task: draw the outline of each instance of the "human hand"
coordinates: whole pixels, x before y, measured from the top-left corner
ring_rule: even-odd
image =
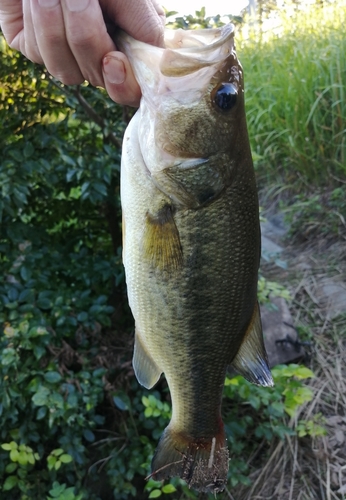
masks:
[[[49,73],[66,85],[81,84],[85,79],[93,85],[106,88],[111,98],[121,104],[138,105],[141,93],[127,58],[124,54],[116,50],[115,44],[111,37],[113,27],[118,26],[137,39],[155,45],[163,45],[164,11],[155,0],[0,0],[0,24],[5,37],[11,47],[23,53],[28,59],[45,65]]]

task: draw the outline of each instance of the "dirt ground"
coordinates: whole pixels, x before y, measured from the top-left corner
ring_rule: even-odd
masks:
[[[298,420],[306,420],[317,419],[326,428],[326,435],[313,438],[309,436],[301,438],[289,436],[283,441],[273,442],[269,458],[252,473],[252,487],[238,487],[228,493],[229,499],[237,500],[346,500],[346,240],[330,242],[316,239],[300,244],[293,242],[286,230],[280,226],[280,220],[275,220],[264,233],[271,238],[275,252],[262,263],[262,273],[268,279],[284,284],[290,291],[291,299],[288,304],[294,326],[301,341],[307,344],[304,364],[313,370],[316,377],[310,380],[309,385],[315,394],[313,400],[302,407],[290,424],[292,428]]]

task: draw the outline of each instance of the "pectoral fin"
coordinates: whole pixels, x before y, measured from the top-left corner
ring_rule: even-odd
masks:
[[[158,381],[162,372],[155,362],[143,346],[140,336],[136,333],[135,337],[134,352],[132,361],[135,374],[138,381],[141,385],[150,390]]]
[[[143,238],[143,256],[149,260],[154,268],[159,268],[160,270],[175,271],[181,267],[183,259],[182,249],[178,231],[173,216],[173,210],[171,206],[165,205],[156,215],[152,215],[148,212],[146,216]]]
[[[268,361],[263,339],[262,327],[261,323],[259,307],[258,304],[256,304],[252,318],[242,343],[236,355],[231,364],[232,367],[247,380],[257,385],[266,386],[273,386],[274,384],[270,370],[268,365]]]

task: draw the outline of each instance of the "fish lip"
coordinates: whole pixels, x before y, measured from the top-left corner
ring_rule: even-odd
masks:
[[[234,25],[231,22],[219,28],[207,29],[189,30],[189,31],[180,29],[176,30],[172,30],[166,29],[164,38],[165,46],[162,50],[169,49],[184,53],[193,50],[194,53],[201,53],[216,49],[234,37],[235,29]],[[175,43],[178,43],[178,46],[174,46],[174,40],[178,38],[180,34],[182,35],[188,33],[186,40],[191,42],[194,41],[194,44],[183,46],[179,46],[179,41],[176,40]],[[196,41],[201,43],[200,47],[195,45]],[[208,39],[211,39],[210,43],[207,42]]]
[[[177,30],[165,29],[164,36],[165,48],[153,46],[146,43],[136,40],[123,31],[119,30],[115,38],[115,42],[120,49],[126,54],[133,68],[136,77],[141,87],[144,83],[141,77],[141,70],[140,59],[146,60],[145,67],[153,73],[159,68],[161,75],[171,77],[183,77],[206,67],[215,66],[221,64],[234,49],[234,38],[235,28],[233,24],[229,23],[219,28],[192,30],[187,30],[179,29]]]

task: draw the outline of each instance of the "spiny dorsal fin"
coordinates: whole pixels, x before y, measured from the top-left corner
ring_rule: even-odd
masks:
[[[141,385],[150,390],[158,381],[161,375],[162,371],[155,362],[145,349],[142,344],[141,338],[136,331],[135,337],[134,352],[132,361],[135,374],[138,381]]]
[[[274,384],[270,370],[268,365],[268,361],[263,339],[262,327],[261,323],[259,307],[258,304],[256,304],[252,318],[242,343],[235,357],[230,365],[247,380],[257,385],[266,386],[273,386]]]
[[[152,266],[161,270],[174,271],[181,267],[183,260],[182,249],[178,231],[173,216],[173,210],[171,206],[165,205],[155,216],[147,212],[143,237],[143,255],[150,261]]]

